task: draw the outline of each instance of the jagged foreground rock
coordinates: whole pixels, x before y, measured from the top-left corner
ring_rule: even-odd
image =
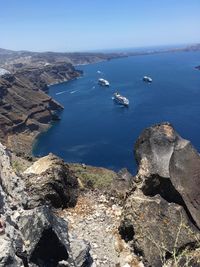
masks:
[[[175,145],[174,151],[170,160],[169,170],[170,172],[170,178],[174,186],[182,197],[192,217],[200,229],[200,157],[198,153],[194,148],[189,141],[182,140]]]
[[[136,190],[130,194],[126,201],[124,208],[123,217],[120,229],[120,233],[124,238],[133,248],[138,255],[142,256],[145,266],[152,266],[156,267],[165,266],[200,266],[200,239],[199,232],[200,200],[200,174],[199,163],[200,157],[196,151],[189,142],[180,137],[169,123],[165,123],[156,125],[145,130],[138,139],[135,146],[135,153],[139,168],[138,173],[135,178]]]
[[[29,196],[29,200],[28,207],[34,207],[39,206],[46,203],[50,204],[56,208],[64,208],[72,206],[75,206],[77,200],[78,194],[78,182],[76,177],[69,170],[64,163],[64,161],[52,154],[50,154],[47,156],[42,158],[37,161],[30,167],[24,172],[24,179]]]
[[[183,207],[173,203],[169,203],[158,195],[151,197],[145,196],[141,191],[137,191],[127,199],[124,212],[124,220],[121,225],[120,230],[123,237],[128,241],[133,241],[134,252],[143,255],[143,260],[146,266],[164,266],[168,258],[177,257],[177,262],[180,260],[183,249],[192,249],[198,245],[199,231],[193,226],[185,212]]]
[[[139,165],[139,169],[136,178],[138,185],[146,195],[154,195],[158,193],[170,202],[174,202],[185,206],[199,228],[200,226],[200,157],[199,155],[190,142],[180,137],[169,123],[165,123],[156,125],[145,130],[141,135],[135,145],[135,155]]]
[[[13,171],[10,161],[9,153],[5,147],[0,144],[0,209],[1,213],[0,222],[0,266],[11,266],[15,267],[22,266],[74,266],[90,266],[91,258],[89,252],[90,246],[85,240],[77,240],[71,237],[69,241],[68,230],[68,223],[54,214],[51,207],[56,203],[66,205],[68,200],[68,206],[74,205],[75,197],[72,202],[69,193],[70,177],[65,171],[63,161],[51,155],[49,157],[49,163],[45,169],[42,165],[37,177],[32,176],[33,180],[32,186],[35,185],[35,178],[38,182],[38,187],[35,188],[34,193],[27,186],[26,177],[18,175]],[[71,185],[74,187],[71,193],[76,191],[77,187],[73,177]],[[61,191],[57,190],[60,183]],[[40,188],[44,190],[42,196]],[[34,164],[31,170],[34,170]],[[49,174],[49,180],[46,178]]]

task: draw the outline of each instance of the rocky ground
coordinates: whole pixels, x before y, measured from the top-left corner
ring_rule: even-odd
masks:
[[[71,235],[89,241],[91,248],[90,253],[93,259],[92,267],[114,267],[118,266],[127,267],[141,267],[144,265],[137,258],[133,253],[130,248],[121,237],[119,234],[118,229],[120,225],[120,221],[122,210],[122,206],[117,204],[113,204],[114,198],[108,199],[103,193],[96,191],[98,192],[88,192],[79,197],[77,205],[74,209],[68,209],[64,210],[61,216],[69,221],[69,230]]]
[[[125,169],[117,173],[109,170],[78,164],[67,164],[61,159],[52,154],[42,158],[25,163],[25,159],[21,162],[22,168],[19,164],[20,158],[15,156],[5,147],[0,144],[0,266],[21,267],[54,267],[58,266],[83,267],[174,267],[200,267],[200,233],[199,229],[200,207],[199,189],[200,185],[200,156],[190,142],[180,137],[169,123],[161,123],[153,126],[145,130],[139,137],[135,146],[135,153],[138,164],[138,174],[134,177]]]

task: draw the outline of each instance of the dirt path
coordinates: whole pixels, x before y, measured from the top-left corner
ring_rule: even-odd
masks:
[[[64,211],[63,215],[67,220],[69,224],[70,233],[80,239],[84,239],[90,242],[91,248],[90,252],[92,257],[94,261],[91,267],[139,267],[144,266],[140,263],[139,263],[130,251],[129,247],[127,245],[120,237],[117,230],[119,225],[121,213],[122,208],[117,205],[110,205],[105,196],[89,193],[79,197],[78,203],[74,209],[68,209]]]

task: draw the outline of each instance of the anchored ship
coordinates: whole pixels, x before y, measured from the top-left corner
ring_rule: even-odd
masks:
[[[129,100],[125,97],[121,95],[117,92],[115,94],[114,92],[114,97],[113,98],[116,102],[116,103],[126,106],[130,105],[129,104]]]
[[[143,81],[150,83],[152,82],[152,78],[148,76],[144,76],[143,79]]]
[[[102,86],[109,86],[110,85],[108,81],[102,78],[101,77],[98,81],[98,83]]]

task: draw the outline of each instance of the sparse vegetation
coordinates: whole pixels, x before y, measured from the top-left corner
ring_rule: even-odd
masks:
[[[116,177],[116,173],[110,170],[103,168],[97,168],[89,166],[87,166],[83,164],[69,164],[70,168],[70,170],[74,172],[77,177],[79,181],[80,187],[83,189],[91,188],[94,189],[106,189],[110,187],[114,178]]]
[[[23,167],[21,163],[18,161],[16,160],[12,162],[12,164],[14,171],[18,172],[22,172],[23,171]]]
[[[154,240],[151,234],[149,232],[148,238],[152,243],[152,244],[156,246],[159,252],[161,261],[162,263],[162,267],[193,267],[193,263],[194,261],[198,263],[200,263],[200,235],[196,236],[190,228],[183,223],[183,220],[181,212],[180,214],[180,222],[179,227],[178,227],[176,236],[173,249],[169,251],[164,244],[165,243],[159,244]],[[196,244],[187,244],[189,245],[182,249],[177,249],[177,243],[178,245],[180,235],[181,235],[183,230],[187,230],[190,234],[194,235],[194,237],[196,240]]]

